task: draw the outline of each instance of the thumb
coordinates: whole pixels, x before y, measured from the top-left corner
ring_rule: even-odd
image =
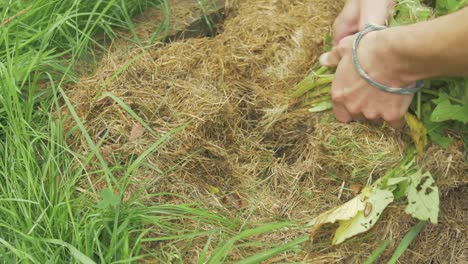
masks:
[[[331,67],[337,66],[339,63],[341,59],[341,57],[339,53],[336,48],[334,48],[329,52],[325,53],[320,56],[319,61],[322,66]]]

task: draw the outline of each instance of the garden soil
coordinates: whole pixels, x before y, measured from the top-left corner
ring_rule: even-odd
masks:
[[[66,87],[66,93],[89,134],[108,164],[125,167],[161,138],[168,137],[134,174],[134,182],[127,193],[143,188],[146,193],[173,193],[182,195],[207,207],[245,222],[249,226],[280,220],[290,220],[305,224],[319,214],[354,197],[358,188],[379,178],[402,159],[406,147],[411,143],[406,130],[396,131],[388,127],[360,123],[342,124],[335,122],[332,113],[309,113],[288,96],[295,84],[304,78],[316,62],[323,49],[322,38],[329,32],[333,21],[341,8],[341,1],[313,0],[288,1],[284,0],[237,0],[224,3],[225,20],[219,25],[217,36],[175,40],[169,43],[158,42],[146,49],[131,44],[124,38],[115,41],[104,55],[95,72]],[[456,141],[447,151],[431,145],[419,162],[433,173],[441,191],[441,212],[438,225],[427,225],[401,259],[401,263],[462,263],[467,260],[467,181],[466,152],[461,141]],[[416,221],[404,213],[405,203],[398,202],[391,205],[372,230],[338,246],[330,246],[333,229],[324,230],[314,241],[305,243],[304,250],[283,254],[266,263],[302,262],[309,263],[361,263],[385,238],[393,241],[381,260],[388,259],[399,242]],[[202,16],[197,1],[174,1],[170,2],[170,34],[174,34]],[[137,34],[145,42],[163,19],[163,11],[150,10],[137,20]],[[285,243],[305,234],[309,231],[301,229],[260,236],[256,240],[273,244]],[[92,151],[79,130],[70,130],[76,123],[69,117],[67,124],[71,134],[70,143],[76,151],[87,154]],[[237,249],[228,257],[232,260],[240,259],[259,251],[253,246]],[[194,261],[206,242],[206,238],[188,248],[187,264]],[[152,202],[176,203],[183,202],[182,198],[161,196]],[[113,97],[118,98],[147,124],[147,128]],[[90,179],[101,187],[106,186],[102,178]]]

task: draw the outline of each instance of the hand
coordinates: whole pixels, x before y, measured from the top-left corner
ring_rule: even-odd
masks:
[[[389,11],[395,0],[348,0],[340,15],[336,19],[333,26],[334,46],[338,45],[339,41],[346,37],[354,34],[363,29],[366,23],[371,23],[379,25],[384,25],[389,15]]]
[[[325,66],[337,66],[331,92],[334,113],[338,121],[347,123],[353,120],[362,121],[366,119],[378,122],[382,120],[387,121],[393,128],[400,128],[403,124],[403,117],[412,101],[413,95],[403,95],[388,93],[380,90],[367,83],[359,74],[356,70],[352,60],[352,45],[356,35],[344,38],[332,51],[321,56],[320,63]],[[388,42],[382,42],[378,34],[384,33],[386,30],[369,33],[364,37],[359,45],[357,54],[360,62],[363,68],[369,75],[373,79],[385,85],[393,87],[408,87],[414,82],[401,79],[405,75],[400,73],[397,68],[401,62],[395,59],[386,44]]]

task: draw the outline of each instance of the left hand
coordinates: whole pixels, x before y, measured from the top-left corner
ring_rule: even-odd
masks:
[[[333,110],[337,120],[343,122],[370,120],[377,122],[382,120],[388,122],[393,128],[399,128],[404,124],[403,117],[407,111],[414,95],[404,95],[388,93],[380,90],[367,83],[359,74],[356,70],[352,58],[352,45],[356,35],[343,38],[338,45],[333,48],[332,51],[321,56],[320,63],[325,66],[337,66],[337,68],[332,86],[331,92],[333,103]],[[392,55],[388,46],[388,42],[378,40],[378,34],[384,33],[385,30],[368,33],[362,40],[358,48],[358,58],[363,68],[369,75],[373,79],[383,84],[394,87],[408,87],[413,83],[408,83],[399,78],[404,74],[399,73],[397,67],[399,64]]]

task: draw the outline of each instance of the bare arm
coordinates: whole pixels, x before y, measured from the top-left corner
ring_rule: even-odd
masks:
[[[394,56],[389,57],[397,67],[395,71],[403,77],[406,82],[413,82],[420,79],[425,79],[433,77],[450,76],[468,76],[468,7],[455,13],[426,22],[418,23],[413,25],[391,28],[377,33],[376,38],[381,40],[382,43],[387,43],[386,51],[380,51]]]
[[[358,48],[358,57],[363,68],[371,78],[383,84],[393,87],[408,87],[418,80],[441,76],[468,76],[468,7],[459,12],[427,22],[406,26],[396,27],[369,33],[362,40]],[[330,53],[324,54],[321,58],[321,64],[328,66],[338,66],[332,86],[332,95],[335,117],[342,122],[365,119],[374,120],[384,120],[394,127],[402,126],[402,117],[406,112],[412,100],[413,95],[401,95],[384,92],[373,87],[363,80],[357,72],[352,61],[351,48],[355,36],[350,36],[341,40]]]

